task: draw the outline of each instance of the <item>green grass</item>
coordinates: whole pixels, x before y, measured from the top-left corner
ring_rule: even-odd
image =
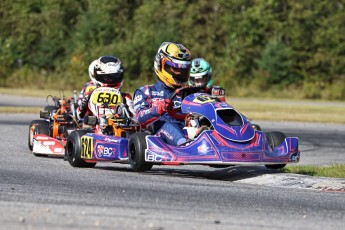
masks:
[[[325,105],[321,105],[312,101],[308,101],[305,103],[301,103],[301,101],[295,100],[288,101],[287,103],[281,103],[279,100],[275,102],[270,101],[269,103],[264,100],[259,101],[252,99],[246,99],[238,101],[234,100],[232,102],[231,99],[228,102],[236,109],[252,120],[260,120],[283,121],[315,122],[326,123],[332,123],[345,124],[345,102],[343,106],[335,106],[330,104],[326,106]]]
[[[310,165],[296,166],[298,165],[291,166],[287,166],[281,170],[284,172],[287,173],[291,173],[307,175],[312,176],[326,177],[339,178],[345,178],[345,165],[343,164],[333,164],[335,165],[325,166]]]

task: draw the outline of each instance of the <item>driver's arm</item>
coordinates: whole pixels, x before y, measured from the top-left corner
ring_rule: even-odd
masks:
[[[158,107],[156,106],[152,106],[151,96],[145,94],[144,91],[148,88],[144,87],[141,87],[143,88],[137,89],[134,93],[134,99],[133,101],[134,105],[134,109],[137,119],[141,125],[145,127],[147,125],[155,121],[161,116],[158,112]]]
[[[88,109],[88,105],[90,98],[91,95],[93,91],[92,91],[85,96],[84,97],[81,101],[80,105],[77,109],[77,114],[79,118],[83,118],[85,115]]]

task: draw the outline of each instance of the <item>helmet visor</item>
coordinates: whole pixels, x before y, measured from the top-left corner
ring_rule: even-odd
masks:
[[[112,85],[116,85],[117,83],[121,83],[123,79],[123,73],[121,72],[122,73],[118,73],[102,74],[97,74],[95,75],[95,79],[99,82],[104,83],[102,84]]]
[[[189,75],[190,70],[191,66],[190,62],[185,62],[181,64],[168,61],[166,61],[164,68],[166,72],[170,74],[176,83],[180,84],[184,84],[188,81]]]
[[[207,73],[203,73],[205,74],[199,75],[196,76],[191,74],[190,78],[190,82],[193,86],[200,87],[206,87],[208,83],[211,80],[211,76]]]

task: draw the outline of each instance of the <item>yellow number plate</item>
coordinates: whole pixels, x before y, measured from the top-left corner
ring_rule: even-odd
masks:
[[[92,153],[94,148],[93,147],[93,138],[91,137],[86,136],[81,138],[82,147],[81,150],[81,158],[86,159],[92,159]]]
[[[216,101],[214,98],[207,96],[200,96],[196,97],[193,101],[193,102],[201,104],[208,103]]]
[[[122,102],[122,98],[120,94],[121,93],[109,92],[94,92],[91,99],[93,104],[107,104],[110,106],[115,106],[118,104]]]

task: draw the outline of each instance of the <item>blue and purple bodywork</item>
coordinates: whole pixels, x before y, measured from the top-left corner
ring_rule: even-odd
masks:
[[[81,146],[82,144],[80,156],[86,162],[108,161],[119,162],[128,162],[128,139],[122,137],[103,135],[104,134],[87,133],[81,137]]]
[[[188,96],[183,100],[181,109],[183,113],[189,113],[201,115],[208,119],[212,127],[211,130],[203,131],[196,139],[186,146],[172,146],[167,144],[158,136],[154,135],[150,135],[146,137],[147,148],[145,154],[145,161],[157,164],[177,164],[231,165],[269,165],[293,163],[299,162],[300,154],[298,147],[298,137],[287,137],[283,143],[273,148],[269,144],[264,132],[256,130],[254,130],[250,122],[245,116],[238,112],[230,105],[207,94],[201,93],[197,93]]]

